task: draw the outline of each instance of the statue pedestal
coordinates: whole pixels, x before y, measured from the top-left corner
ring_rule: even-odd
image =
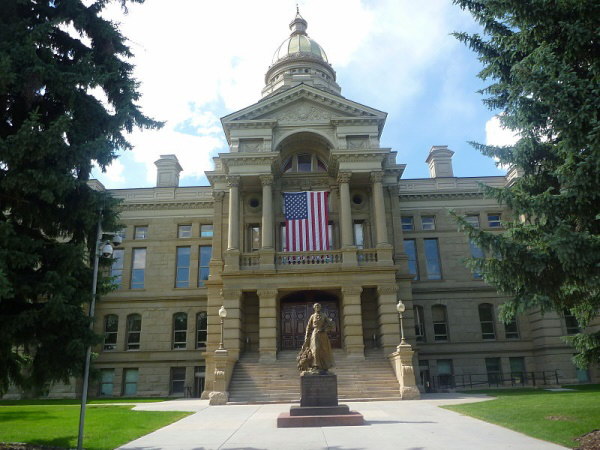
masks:
[[[364,425],[363,415],[355,411],[350,411],[348,405],[338,405],[337,386],[337,377],[334,373],[321,374],[304,374],[300,375],[301,391],[301,397],[300,406],[292,406],[289,413],[281,413],[277,419],[277,427],[311,427]]]

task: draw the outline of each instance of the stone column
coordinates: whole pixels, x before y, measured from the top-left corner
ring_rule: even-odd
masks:
[[[227,316],[224,320],[224,331],[223,342],[224,346],[229,352],[230,357],[234,360],[237,360],[239,356],[242,344],[241,327],[241,300],[242,292],[238,289],[223,288],[222,291],[223,301],[223,305],[227,311]]]
[[[276,360],[277,350],[277,313],[276,302],[278,290],[274,289],[263,289],[257,291],[259,298],[259,358],[260,362],[271,362]]]
[[[343,328],[345,348],[348,357],[359,359],[364,359],[364,346],[361,301],[361,297],[362,287],[358,286],[351,286],[342,288],[343,298]]]
[[[387,227],[386,222],[385,207],[382,183],[383,176],[383,172],[373,172],[371,175],[372,188],[374,205],[375,220],[376,228],[376,235],[377,247],[388,244]]]
[[[273,248],[273,200],[272,192],[273,176],[271,175],[261,175],[260,179],[262,186],[262,248],[271,249]]]
[[[351,173],[339,173],[337,179],[339,184],[340,200],[340,217],[341,239],[341,248],[347,248],[353,246],[351,209],[349,183],[351,177]]]
[[[396,308],[398,287],[393,283],[388,285],[382,285],[377,288],[378,294],[378,316],[380,340],[382,346],[385,354],[389,354],[395,351],[400,341],[400,335],[398,314]]]
[[[222,233],[223,211],[223,201],[225,193],[221,191],[214,191],[213,194],[214,203],[213,212],[213,226],[212,257],[209,264],[210,270],[209,275],[209,279],[212,280],[220,279],[221,274],[223,267],[222,256],[223,252],[222,245]]]
[[[240,176],[228,176],[227,179],[229,187],[229,217],[228,240],[228,250],[239,250],[239,190]]]

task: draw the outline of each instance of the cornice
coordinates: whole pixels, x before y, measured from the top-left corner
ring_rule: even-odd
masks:
[[[232,129],[245,129],[268,128],[274,128],[277,124],[277,120],[271,119],[264,120],[236,120],[231,122],[227,122],[227,126]]]
[[[124,211],[156,210],[166,210],[189,209],[199,209],[214,204],[214,199],[205,199],[207,200],[184,202],[185,201],[165,202],[139,203],[128,203],[126,202],[121,204],[121,210]]]
[[[466,199],[483,198],[483,193],[479,192],[431,192],[429,193],[425,193],[405,194],[401,193],[399,196],[400,199],[406,201],[412,201],[432,199]]]

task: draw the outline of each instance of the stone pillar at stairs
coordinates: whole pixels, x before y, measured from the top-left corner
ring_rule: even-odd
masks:
[[[262,362],[272,362],[276,360],[277,350],[277,329],[276,302],[278,290],[274,289],[263,289],[257,291],[259,298],[259,360]]]
[[[394,284],[379,285],[377,289],[378,295],[378,315],[380,342],[386,355],[394,352],[400,340],[400,332],[396,307],[398,286]]]
[[[405,343],[397,346],[397,351],[388,356],[392,364],[399,384],[400,393],[402,400],[409,400],[420,399],[420,392],[416,385],[413,363],[413,358],[414,352],[410,344]]]
[[[342,288],[343,298],[343,303],[342,310],[344,329],[343,327],[344,344],[347,356],[353,358],[364,359],[364,352],[363,329],[361,305],[361,297],[362,287],[358,286],[351,286]]]

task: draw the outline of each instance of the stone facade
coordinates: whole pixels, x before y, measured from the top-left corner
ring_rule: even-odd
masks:
[[[90,395],[173,395],[204,396],[227,386],[234,364],[243,353],[257,353],[260,361],[273,362],[283,349],[284,312],[287,305],[329,298],[337,308],[340,348],[350,356],[363,360],[365,352],[380,351],[383,357],[397,353],[400,334],[396,304],[400,298],[406,306],[404,325],[406,341],[412,345],[414,374],[421,390],[449,388],[463,377],[477,382],[501,372],[504,378],[520,379],[519,372],[536,372],[538,377],[559,373],[561,383],[600,378],[597,368],[578,374],[570,359],[572,352],[560,339],[570,331],[563,316],[530,312],[507,327],[498,320],[498,307],[505,299],[466,269],[463,261],[475,251],[447,213],[449,208],[478,222],[481,227],[502,233],[501,222],[511,213],[482,195],[479,183],[503,187],[517,174],[511,171],[508,176],[461,178],[452,173],[452,151],[444,146],[433,146],[427,159],[432,177],[425,179],[401,179],[405,165],[397,164],[395,152],[378,144],[387,114],[340,96],[333,69],[320,54],[280,50],[268,74],[261,101],[221,119],[230,150],[214,158],[215,170],[206,173],[210,187],[178,187],[180,166],[175,155],[163,155],[157,162],[157,188],[110,190],[114,196],[123,200],[124,241],[113,271],[120,287],[97,304],[96,332],[108,336],[93,364],[102,374]],[[303,254],[283,252],[283,191],[328,191],[331,250]],[[218,310],[223,305],[228,312],[223,324],[223,343],[227,352],[219,355],[219,370],[215,370],[215,353],[222,337]],[[292,36],[306,34],[306,22],[298,15],[291,24]]]

